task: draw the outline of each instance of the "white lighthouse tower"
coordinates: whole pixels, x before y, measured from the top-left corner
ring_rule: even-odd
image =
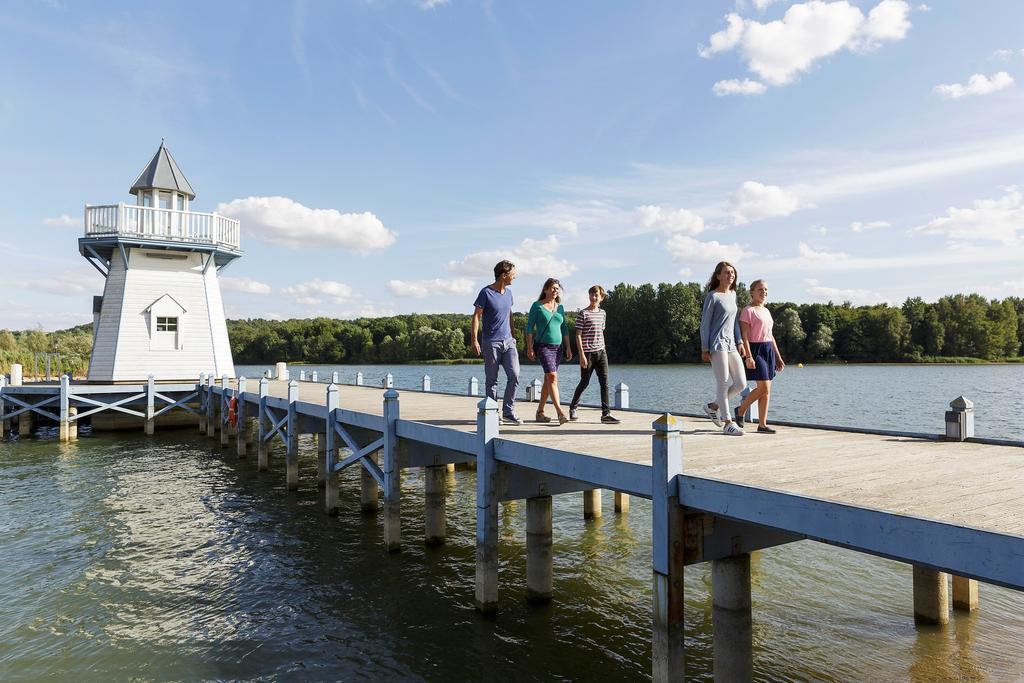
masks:
[[[189,207],[196,195],[162,140],[159,149],[131,187],[136,203],[84,207],[85,236],[79,239],[79,252],[107,278],[102,297],[94,297],[94,341],[88,376],[89,381],[117,382],[145,380],[150,374],[159,379],[194,379],[202,372],[235,376],[217,272],[241,255],[239,222],[213,213],[192,212]]]

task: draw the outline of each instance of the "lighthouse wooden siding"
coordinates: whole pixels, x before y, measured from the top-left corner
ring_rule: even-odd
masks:
[[[130,189],[138,204],[86,205],[84,236],[79,239],[79,252],[106,277],[103,296],[95,320],[94,344],[88,378],[92,382],[138,382],[153,376],[156,380],[179,380],[195,378],[200,373],[235,376],[217,272],[241,255],[239,221],[227,217],[188,210],[195,193],[163,143]]]
[[[212,266],[203,273],[205,256],[199,253],[182,253],[132,248],[126,250],[129,258],[128,269],[124,268],[120,252],[115,252],[105,290],[89,375],[90,380],[109,381],[130,381],[153,374],[157,380],[184,379],[182,367],[223,375],[235,376],[226,327],[226,320],[216,270]],[[177,348],[166,349],[154,348],[156,312],[146,310],[164,296],[169,296],[184,309],[178,316]]]

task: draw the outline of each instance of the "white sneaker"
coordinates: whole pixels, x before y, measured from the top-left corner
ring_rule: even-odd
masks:
[[[716,427],[722,427],[723,423],[719,416],[718,410],[712,409],[709,404],[704,404],[703,409],[705,414],[708,418],[712,420]]]
[[[744,431],[733,422],[728,422],[730,423],[726,423],[723,429],[723,434],[733,436],[740,436],[744,435]]]

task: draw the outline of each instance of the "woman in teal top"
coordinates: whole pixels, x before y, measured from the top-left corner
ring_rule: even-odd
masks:
[[[530,310],[526,330],[527,357],[532,361],[539,356],[544,375],[544,381],[539,399],[539,406],[536,416],[537,422],[550,422],[551,418],[544,415],[544,410],[549,396],[554,405],[560,426],[569,420],[560,405],[557,380],[557,373],[560,361],[561,349],[564,342],[566,359],[572,361],[572,352],[563,308],[560,302],[561,285],[557,279],[549,278],[545,283],[538,300],[533,303]]]

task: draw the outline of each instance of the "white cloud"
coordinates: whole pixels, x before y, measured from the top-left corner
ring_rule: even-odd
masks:
[[[1015,55],[1017,51],[1010,49],[998,49],[993,52],[992,58],[999,61],[1008,61],[1012,59]]]
[[[822,302],[849,302],[855,305],[869,305],[883,302],[883,298],[878,292],[864,289],[845,289],[823,286],[815,279],[804,279],[806,293],[815,300]]]
[[[579,232],[579,227],[577,222],[571,220],[557,219],[552,221],[553,228],[573,236],[578,236]]]
[[[621,225],[622,211],[613,203],[603,200],[587,200],[572,202],[558,202],[550,203],[535,209],[515,210],[496,213],[476,221],[471,225],[474,231],[479,230],[480,226],[522,229],[529,228],[552,230],[574,237],[580,235],[581,229],[585,229],[590,237],[595,228]]]
[[[293,297],[297,303],[304,305],[318,305],[324,302],[325,300],[336,304],[342,304],[351,303],[354,298],[354,291],[351,286],[344,283],[316,278],[304,283],[284,288],[281,292]]]
[[[762,12],[769,6],[779,0],[752,0],[752,3],[757,10]]]
[[[891,227],[890,223],[886,221],[878,221],[864,222],[856,221],[851,223],[850,229],[854,232],[862,232],[869,231]]]
[[[55,217],[45,218],[41,221],[44,225],[56,227],[81,227],[83,224],[82,218],[74,218],[66,214]]]
[[[922,4],[917,5],[916,10],[922,12],[928,12],[932,10],[932,9],[929,5],[925,4],[922,3]]]
[[[759,95],[767,91],[767,86],[762,83],[748,79],[730,79],[716,82],[713,86],[712,91],[716,96],[739,95]]]
[[[424,298],[435,295],[452,294],[467,294],[472,292],[474,285],[474,281],[468,278],[414,280],[389,280],[386,286],[391,293],[397,296],[415,298]]]
[[[798,242],[798,251],[801,259],[819,262],[832,262],[848,258],[848,255],[842,252],[830,252],[823,250],[819,251],[812,248],[804,242]]]
[[[902,40],[911,26],[907,18],[911,9],[906,0],[882,0],[865,16],[862,11],[845,0],[834,2],[810,1],[792,5],[785,13],[782,19],[765,23],[743,18],[734,12],[726,16],[727,27],[709,37],[709,46],[699,46],[698,53],[706,59],[719,53],[738,49],[750,70],[770,85],[785,85],[792,82],[800,73],[808,71],[817,61],[845,49],[860,52],[877,48],[882,42]]]
[[[269,197],[250,197],[219,204],[216,208],[216,213],[240,220],[243,234],[265,242],[295,248],[322,247],[342,247],[361,253],[386,248],[395,242],[396,234],[385,227],[377,216],[370,212],[356,213],[342,213],[334,209],[311,209],[287,197],[273,196]]]
[[[717,241],[701,241],[684,234],[675,234],[667,240],[665,247],[675,262],[691,264],[712,264],[723,260],[738,262],[752,254],[737,244],[724,244]]]
[[[977,200],[972,203],[972,208],[949,208],[944,216],[936,218],[924,225],[914,229],[914,234],[943,235],[953,240],[963,240],[975,243],[979,240],[988,240],[1008,246],[1019,246],[1024,244],[1024,200],[1020,188],[1010,186],[1002,198]]]
[[[705,230],[705,222],[700,216],[686,209],[680,209],[674,210],[655,205],[646,205],[638,208],[637,213],[641,224],[647,228],[656,228],[668,234],[682,234],[690,236],[695,236]]]
[[[957,99],[968,96],[976,96],[990,94],[1007,88],[1014,84],[1014,79],[1005,71],[1000,71],[989,77],[982,74],[975,74],[970,77],[966,85],[958,83],[948,84],[942,84],[935,86],[934,91],[947,99]]]
[[[255,294],[270,294],[272,290],[270,286],[247,277],[221,277],[219,279],[222,290]]]
[[[506,258],[515,264],[520,275],[531,275],[549,277],[565,277],[576,271],[576,266],[568,261],[557,257],[556,253],[561,245],[556,235],[550,235],[544,240],[524,239],[519,246],[511,248],[471,253],[461,260],[451,260],[447,265],[448,270],[465,275],[479,277],[493,277],[493,265]]]
[[[425,10],[429,10],[449,4],[450,0],[414,0],[419,8]]]
[[[746,181],[728,198],[727,207],[736,225],[771,217],[789,215],[801,207],[800,202],[796,195],[778,186],[770,185],[765,185],[755,181]]]
[[[65,296],[75,296],[89,293],[99,294],[102,289],[102,283],[96,280],[96,273],[89,275],[89,271],[78,272],[69,270],[62,273],[41,278],[18,278],[12,279],[12,283],[15,287],[36,292]]]

